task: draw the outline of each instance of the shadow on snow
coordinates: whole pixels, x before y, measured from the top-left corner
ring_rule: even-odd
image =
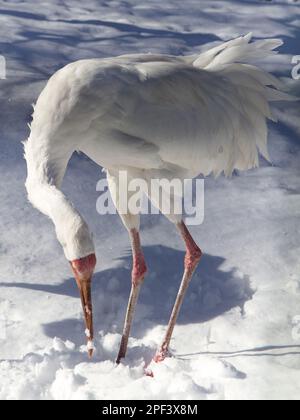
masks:
[[[236,270],[222,271],[221,266],[225,260],[219,256],[204,255],[190,286],[177,323],[183,325],[208,321],[223,314],[233,308],[240,307],[243,315],[245,303],[253,297],[255,291],[251,288],[249,277],[237,275]],[[145,248],[145,255],[148,263],[149,273],[145,280],[141,293],[132,333],[135,337],[142,338],[148,329],[152,328],[156,325],[167,325],[180,282],[183,269],[184,252],[161,246],[150,246]],[[122,257],[120,267],[110,269],[96,273],[93,282],[93,297],[95,330],[121,332],[130,288],[131,255]],[[46,336],[53,337],[58,336],[64,340],[68,339],[78,344],[82,343],[83,337],[83,322],[81,318],[67,319],[43,325]],[[76,298],[79,314],[80,306],[78,291],[74,278],[69,278],[59,285],[20,283],[1,283],[0,287],[13,287],[33,290]]]

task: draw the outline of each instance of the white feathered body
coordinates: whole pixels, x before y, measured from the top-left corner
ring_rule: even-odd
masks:
[[[200,174],[207,175],[212,172],[217,175],[224,171],[227,176],[235,169],[245,170],[258,165],[258,149],[268,160],[266,118],[272,118],[269,101],[286,99],[287,95],[279,92],[279,81],[259,68],[240,62],[270,54],[271,50],[282,43],[276,39],[249,43],[250,36],[231,41],[198,56],[179,57],[160,55],[132,55],[106,59],[83,60],[70,64],[56,73],[49,81],[36,104],[29,141],[38,146],[49,147],[48,153],[62,159],[63,155],[75,150],[82,150],[104,167],[133,167],[147,169],[174,169],[193,176]]]
[[[82,229],[81,218],[54,186],[59,186],[69,159],[75,150],[82,151],[99,164],[108,169],[123,169],[148,171],[148,176],[160,177],[166,175],[181,178],[224,173],[229,176],[234,169],[247,170],[258,165],[258,150],[268,160],[266,119],[271,119],[270,102],[274,100],[288,100],[292,98],[280,91],[280,83],[276,78],[259,68],[245,63],[268,56],[282,42],[277,40],[250,42],[251,34],[221,45],[199,55],[182,57],[146,54],[130,55],[105,59],[82,60],[68,65],[52,76],[36,103],[29,140],[25,143],[25,155],[28,167],[27,187],[30,199],[34,205],[54,220],[61,243],[65,243],[71,230],[78,225]],[[80,255],[77,245],[84,235],[80,235],[68,256]],[[74,212],[71,225],[66,227],[67,212]],[[92,250],[92,244],[86,246],[86,254]],[[59,200],[60,212],[56,207]]]

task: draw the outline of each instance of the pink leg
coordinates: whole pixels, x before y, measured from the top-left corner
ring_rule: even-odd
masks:
[[[121,359],[125,357],[127,349],[131,326],[133,318],[136,305],[138,300],[140,289],[147,271],[147,269],[144,257],[141,246],[139,232],[135,229],[130,230],[130,236],[132,245],[133,259],[132,282],[132,286],[127,308],[123,332],[120,348],[116,362],[118,364],[120,363]]]
[[[141,247],[140,236],[138,231],[134,229],[130,232],[131,241],[132,245],[133,259],[132,282],[134,285],[138,286],[144,279],[145,275],[147,272],[147,268],[143,252]]]
[[[186,244],[185,269],[182,281],[180,287],[172,312],[171,316],[166,333],[165,337],[161,346],[158,350],[154,358],[154,362],[160,362],[164,360],[167,356],[169,352],[169,347],[171,339],[178,316],[183,302],[184,297],[195,270],[202,256],[202,252],[193,239],[186,226],[183,221],[177,225],[178,229]]]

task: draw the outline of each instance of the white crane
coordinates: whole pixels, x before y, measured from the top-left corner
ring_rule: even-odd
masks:
[[[212,173],[217,176],[223,172],[228,176],[236,169],[245,170],[258,166],[258,150],[268,160],[266,119],[273,119],[268,102],[293,99],[280,91],[281,83],[275,77],[259,68],[245,63],[271,54],[283,42],[274,39],[251,42],[251,33],[211,49],[199,55],[180,57],[152,54],[127,55],[114,58],[84,60],[69,64],[51,77],[38,99],[34,111],[30,135],[25,144],[25,156],[28,168],[26,186],[31,203],[54,222],[57,236],[71,265],[80,291],[85,320],[89,356],[93,353],[93,332],[91,282],[96,263],[95,251],[92,236],[86,222],[61,191],[60,187],[70,158],[75,150],[80,150],[101,166],[107,169],[108,184],[112,192],[117,193],[119,188],[118,171],[126,170],[129,178],[139,177],[149,183],[153,178],[184,179]],[[139,215],[133,214],[128,210],[121,217],[130,235],[133,255],[132,288],[129,300],[121,344],[117,362],[125,357],[132,319],[140,288],[147,270],[139,235]],[[177,227],[186,244],[185,271],[164,340],[153,359],[161,362],[167,355],[171,338],[184,295],[201,256],[201,251],[192,238],[181,216],[173,212],[167,216]],[[119,202],[115,199],[115,206],[119,209]]]

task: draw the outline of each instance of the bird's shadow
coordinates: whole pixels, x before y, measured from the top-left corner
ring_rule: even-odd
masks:
[[[220,256],[204,255],[191,283],[178,320],[179,325],[205,322],[223,314],[233,308],[240,307],[242,315],[245,303],[252,298],[255,292],[251,287],[249,278],[236,270],[224,271],[220,268],[226,260]],[[149,273],[145,280],[140,296],[132,332],[134,336],[140,338],[144,336],[147,331],[157,325],[166,325],[178,290],[183,269],[184,252],[161,246],[149,246],[144,248],[148,265]],[[130,288],[131,256],[129,254],[121,259],[119,267],[101,271],[95,274],[93,284],[93,299],[95,330],[107,332],[121,332]],[[65,340],[70,340],[77,344],[82,344],[83,321],[79,318],[73,318],[50,323],[43,325],[45,334],[50,337],[57,336]],[[73,278],[69,278],[59,285],[20,283],[0,283],[0,287],[13,287],[33,290],[76,298],[79,310],[79,303],[77,286]]]

